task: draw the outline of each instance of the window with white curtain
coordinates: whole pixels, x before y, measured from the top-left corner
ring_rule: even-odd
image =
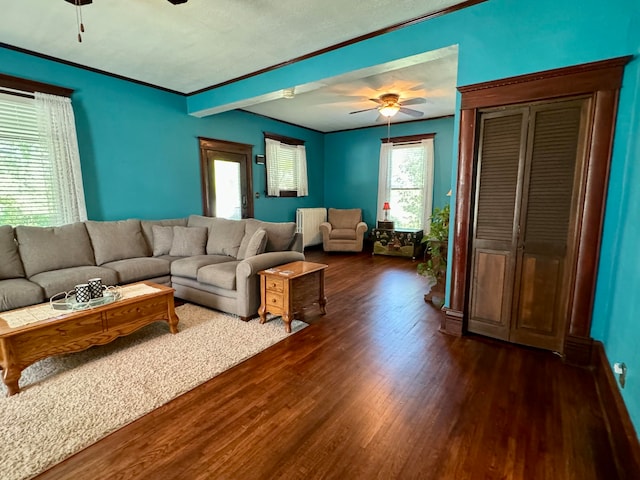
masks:
[[[308,195],[308,186],[306,152],[304,144],[300,141],[296,141],[297,144],[293,144],[287,143],[286,138],[282,137],[279,139],[269,137],[265,133],[265,160],[267,180],[267,192],[268,196],[282,197],[286,196],[291,197],[295,196],[299,197]]]
[[[73,112],[69,98],[36,92],[30,95],[0,93],[0,224],[46,226],[59,225],[87,219]]]
[[[378,193],[378,207],[379,217],[383,216],[383,206],[386,201],[390,204],[389,220],[394,221],[394,229],[424,230],[424,235],[428,234],[429,222],[432,212],[434,154],[433,135],[426,135],[421,140],[415,141],[396,142],[390,141],[382,144],[380,155]]]

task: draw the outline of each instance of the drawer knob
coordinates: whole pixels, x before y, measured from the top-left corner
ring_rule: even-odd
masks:
[[[274,297],[272,300],[272,303],[276,303],[277,301]]]

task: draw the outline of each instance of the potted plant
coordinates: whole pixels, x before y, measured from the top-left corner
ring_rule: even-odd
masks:
[[[417,265],[418,274],[426,277],[429,281],[430,290],[424,297],[426,301],[430,301],[439,308],[444,304],[444,296],[447,264],[448,242],[450,211],[450,207],[447,203],[443,208],[435,208],[431,217],[429,235],[424,237],[421,242],[425,244],[424,261]]]

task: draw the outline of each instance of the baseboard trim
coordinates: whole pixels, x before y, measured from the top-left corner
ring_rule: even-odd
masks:
[[[590,337],[583,337],[571,335],[567,335],[564,342],[564,349],[563,353],[565,362],[572,365],[587,367],[592,365],[593,357],[593,339]]]
[[[613,453],[618,472],[618,479],[640,479],[640,443],[618,387],[603,345],[600,341],[593,341],[593,355],[594,377],[600,401],[604,419],[606,424]]]
[[[463,312],[455,310],[448,308],[443,308],[444,315],[441,322],[440,328],[440,332],[458,337],[462,336],[463,330]]]

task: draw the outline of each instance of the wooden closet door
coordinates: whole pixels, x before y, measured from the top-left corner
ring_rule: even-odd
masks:
[[[575,220],[579,193],[578,182],[583,154],[583,134],[587,111],[585,99],[532,106],[530,110],[527,145],[520,211],[520,233],[517,246],[515,279],[510,341],[556,351],[562,351],[568,307],[570,286],[573,279],[573,262],[575,239]]]
[[[521,190],[526,143],[528,108],[521,108],[497,112],[483,113],[480,120],[480,139],[477,169],[474,226],[472,241],[470,298],[468,331],[508,340],[510,335],[513,290],[516,259]]]
[[[579,187],[584,155],[584,133],[589,102],[579,99],[508,108],[497,112],[484,112],[481,116],[477,167],[474,229],[472,239],[472,256],[468,330],[474,332],[518,343],[562,352],[569,299],[574,269],[566,267],[575,263],[576,219],[580,194]]]

